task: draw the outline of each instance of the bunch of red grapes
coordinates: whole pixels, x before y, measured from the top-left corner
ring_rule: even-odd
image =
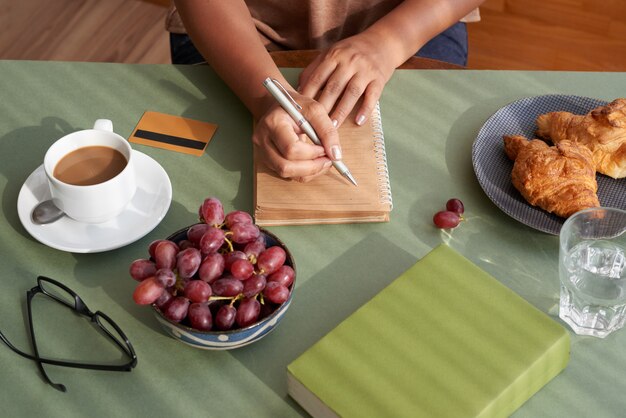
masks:
[[[153,304],[171,321],[184,324],[201,331],[234,329],[245,327],[270,314],[289,298],[295,275],[294,269],[285,263],[287,255],[284,249],[278,245],[267,247],[264,235],[247,212],[236,210],[225,215],[222,203],[217,198],[208,197],[199,208],[200,222],[187,229],[185,238],[177,242],[170,240],[156,240],[149,245],[149,259],[138,259],[132,262],[129,269],[131,277],[139,282],[133,294],[133,299],[137,304],[146,305]]]
[[[464,206],[461,200],[457,198],[451,198],[446,203],[446,210],[438,211],[433,217],[433,222],[437,228],[443,229],[454,228],[459,225],[460,221],[463,220]]]

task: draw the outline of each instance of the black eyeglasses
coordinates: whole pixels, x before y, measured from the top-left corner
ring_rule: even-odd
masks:
[[[29,327],[34,355],[23,352],[10,343],[0,331],[0,339],[12,350],[21,356],[32,360],[36,362],[40,371],[48,383],[58,390],[65,392],[67,388],[62,384],[52,382],[43,367],[43,363],[53,365],[96,370],[119,371],[130,371],[137,365],[137,357],[132,345],[126,336],[116,323],[105,314],[99,311],[92,312],[78,295],[66,286],[59,282],[41,275],[37,279],[37,285],[27,292],[27,300]],[[79,363],[45,358],[39,356],[33,325],[31,309],[31,301],[37,293],[42,293],[73,310],[78,314],[88,317],[90,321],[98,325],[99,329],[118,346],[129,359],[126,363],[120,365]]]

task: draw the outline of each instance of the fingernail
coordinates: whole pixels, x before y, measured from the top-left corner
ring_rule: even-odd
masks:
[[[357,126],[358,125],[362,125],[363,124],[365,120],[365,116],[363,115],[359,115],[356,121]]]
[[[333,126],[336,128],[338,125],[338,121],[336,120],[332,120]]]
[[[332,161],[328,161],[324,163],[323,167],[324,169],[328,168],[332,165]]]
[[[334,160],[341,160],[342,156],[341,150],[339,146],[337,145],[336,145],[331,148],[331,150]]]

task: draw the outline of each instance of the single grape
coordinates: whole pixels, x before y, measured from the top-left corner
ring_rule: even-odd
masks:
[[[458,215],[462,215],[464,212],[464,206],[461,200],[456,198],[451,198],[453,199],[448,200],[446,204],[446,210],[454,212],[458,214]]]
[[[243,282],[244,286],[242,292],[245,298],[251,298],[262,292],[266,285],[267,281],[266,276],[261,274],[256,274],[251,277]]]
[[[283,265],[276,271],[267,277],[268,282],[278,282],[284,286],[289,287],[293,282],[295,276],[295,272],[292,267],[287,265]]]
[[[267,245],[266,238],[264,234],[260,233],[258,237],[257,237],[255,241],[262,243],[263,245]]]
[[[167,268],[163,268],[158,270],[155,274],[155,278],[164,285],[165,288],[173,287],[176,282],[176,273],[172,270]]]
[[[176,265],[176,256],[179,251],[178,245],[173,242],[168,240],[163,240],[155,246],[154,253],[155,262],[158,269],[162,268],[166,268],[173,269]]]
[[[194,276],[198,269],[201,263],[202,259],[201,254],[199,250],[195,248],[188,248],[178,253],[177,258],[177,267],[178,273],[181,278],[190,278]]]
[[[236,296],[242,292],[244,286],[243,282],[232,277],[226,278],[221,278],[214,281],[211,285],[214,294],[220,296],[225,296],[232,297]]]
[[[197,248],[197,246],[189,240],[184,239],[184,240],[179,241],[178,244],[179,248],[181,251],[189,248]]]
[[[226,304],[220,307],[215,316],[215,320],[214,322],[216,327],[221,330],[228,330],[233,326],[237,312],[236,308],[231,305]]]
[[[158,244],[163,241],[166,241],[163,239],[158,239],[153,241],[152,241],[149,246],[149,250],[148,251],[151,258],[154,259],[155,257],[155,249]]]
[[[450,228],[454,228],[459,225],[460,220],[460,216],[456,212],[448,211],[439,211],[434,215],[433,220],[435,226],[442,229]]]
[[[225,216],[223,206],[220,200],[214,197],[206,198],[200,207],[199,214],[201,218],[206,224],[213,225],[221,225],[224,221]]]
[[[263,297],[271,302],[278,304],[281,304],[287,300],[290,294],[289,289],[285,286],[277,282],[268,281],[264,290],[263,291]]]
[[[244,252],[237,250],[230,252],[224,254],[225,266],[226,269],[229,270],[234,262],[238,260],[246,260],[247,258],[246,254]]]
[[[225,267],[225,260],[223,255],[219,253],[213,253],[207,255],[203,260],[198,270],[198,277],[202,280],[208,283],[211,283],[217,279],[223,274]]]
[[[154,276],[157,270],[155,264],[151,260],[145,259],[137,259],[131,263],[129,270],[130,275],[134,280],[141,281],[149,277]]]
[[[162,312],[173,298],[174,297],[172,293],[171,293],[167,290],[165,290],[157,300],[153,302]]]
[[[215,227],[210,227],[202,236],[200,240],[199,247],[203,255],[211,254],[218,251],[225,242],[225,234],[223,230],[219,228]]]
[[[254,323],[258,319],[260,311],[260,304],[258,300],[253,298],[248,298],[240,301],[238,306],[236,315],[235,320],[239,327],[245,327]]]
[[[250,214],[244,211],[236,210],[226,214],[224,222],[227,228],[230,229],[233,224],[238,223],[250,224],[254,223],[252,218]]]
[[[193,303],[189,306],[187,315],[192,328],[197,329],[203,331],[207,331],[211,330],[212,326],[212,315],[210,309],[206,303]]]
[[[133,293],[133,299],[137,304],[142,305],[147,305],[151,304],[157,300],[165,290],[163,284],[158,281],[153,277],[145,279],[138,284],[135,289]]]
[[[164,316],[171,320],[175,322],[179,322],[183,320],[187,315],[190,302],[187,298],[181,296],[177,296],[172,299],[166,307],[163,312]]]
[[[231,240],[239,244],[245,244],[254,241],[259,237],[260,233],[258,226],[254,224],[244,223],[235,223],[229,228],[232,233]]]
[[[200,223],[191,226],[187,231],[187,239],[193,243],[197,247],[199,247],[200,240],[202,237],[202,235],[212,226],[205,223]]]
[[[239,260],[235,260],[230,267],[230,271],[233,276],[237,279],[241,280],[245,280],[249,278],[253,274],[254,270],[254,265],[247,259],[241,259]]]
[[[207,283],[201,280],[191,280],[185,284],[184,291],[184,295],[192,302],[207,302],[209,298],[212,294],[211,286]]]
[[[257,259],[257,266],[260,271],[265,274],[269,275],[273,273],[279,269],[284,263],[286,259],[286,253],[283,248],[277,246],[273,246],[268,248],[260,254]]]
[[[254,264],[255,264],[258,257],[260,253],[266,249],[264,240],[255,240],[245,245],[245,246],[243,251],[249,260]]]

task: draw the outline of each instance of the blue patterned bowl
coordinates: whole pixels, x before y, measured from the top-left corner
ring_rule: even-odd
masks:
[[[270,332],[278,325],[285,314],[292,300],[297,273],[290,287],[290,294],[288,299],[271,313],[255,323],[246,327],[223,331],[201,331],[179,323],[174,322],[165,317],[159,309],[153,305],[153,310],[156,318],[167,334],[184,343],[197,348],[212,350],[227,350],[241,347],[252,343],[262,338]],[[291,266],[296,271],[295,263],[291,254],[283,242],[270,232],[260,227],[266,243],[266,247],[278,245],[284,249],[287,255],[285,264]],[[186,239],[186,234],[189,227],[185,227],[171,235],[167,239],[176,242]]]

